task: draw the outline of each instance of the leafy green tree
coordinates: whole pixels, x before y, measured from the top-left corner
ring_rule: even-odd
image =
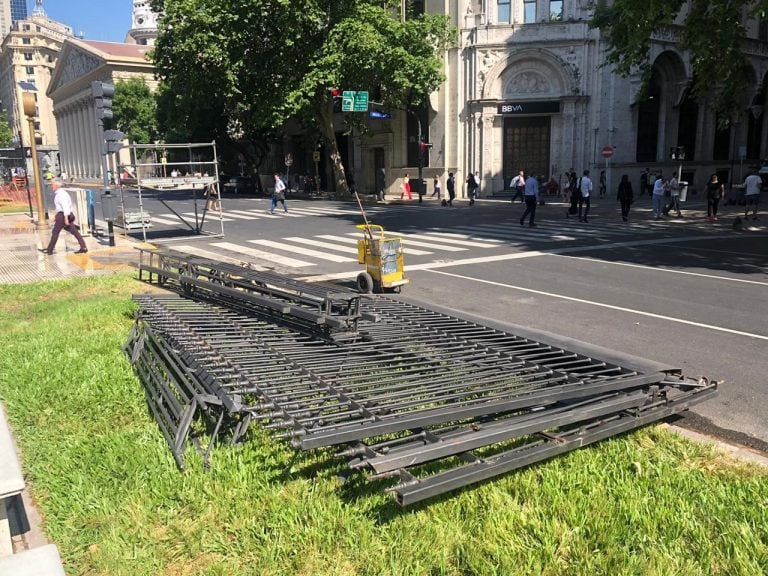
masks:
[[[15,135],[9,125],[7,118],[7,114],[4,110],[0,115],[0,147],[6,147],[10,146]]]
[[[600,29],[607,39],[607,60],[621,75],[628,75],[638,69],[646,81],[650,78],[651,66],[649,59],[652,32],[661,26],[673,26],[679,16],[683,18],[679,39],[679,49],[689,51],[695,81],[694,94],[700,101],[704,100],[727,120],[733,110],[737,109],[748,77],[745,72],[749,64],[742,47],[745,38],[744,17],[763,17],[768,9],[768,0],[645,0],[615,0],[611,3],[601,0],[596,5],[591,26]]]
[[[158,135],[155,97],[143,78],[132,78],[116,82],[113,103],[114,118],[111,125],[125,133],[130,141],[141,144],[147,144],[155,141]]]
[[[153,8],[161,15],[160,34],[153,52],[157,73],[168,91],[168,96],[183,105],[177,110],[192,127],[215,119],[217,136],[224,134],[233,142],[249,142],[277,135],[289,118],[312,123],[324,139],[333,163],[337,189],[346,191],[346,178],[336,142],[331,88],[379,92],[383,105],[401,109],[418,105],[442,83],[442,52],[454,41],[455,33],[444,15],[426,15],[401,22],[397,8],[401,3],[388,0],[152,0]],[[216,109],[205,120],[191,118],[208,106]]]

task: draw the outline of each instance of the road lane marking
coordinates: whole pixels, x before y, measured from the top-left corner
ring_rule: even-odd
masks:
[[[249,240],[248,242],[262,246],[266,246],[281,250],[288,251],[292,253],[315,257],[320,259],[338,263],[355,262],[357,259],[337,255],[301,247],[289,245],[283,242],[267,240]]]
[[[676,270],[651,266],[603,260],[595,258],[558,254],[550,254],[551,256],[581,260],[619,266],[623,266],[656,271],[672,273],[686,275],[744,283],[764,286],[768,286],[768,283],[764,282],[727,277],[710,274],[699,273]]]
[[[216,242],[211,245],[237,253],[242,253],[277,264],[293,268],[305,267],[315,265],[312,263],[303,261],[296,259],[280,256],[273,253],[264,251],[233,243],[227,242]]]
[[[628,313],[656,319],[698,327],[720,332],[768,341],[768,336],[740,331],[664,315],[588,300],[560,294],[522,287],[494,281],[481,279],[439,270],[426,270],[433,273],[514,290],[555,298]]]
[[[295,243],[304,244],[320,248],[323,248],[349,254],[357,254],[357,248],[350,246],[334,244],[320,241],[314,238],[292,237],[285,237],[284,240]]]
[[[264,267],[255,265],[240,259],[234,258],[215,252],[207,250],[191,245],[176,245],[172,248],[176,250],[210,259],[219,262],[224,262],[242,266],[246,266],[252,269],[259,271],[268,270]]]
[[[357,245],[357,239],[349,237],[330,235],[319,235],[316,237],[331,240],[333,240],[344,243]],[[407,244],[404,247],[404,253],[415,256],[432,254],[433,252],[409,248]],[[361,237],[361,233],[349,233],[353,236]]]

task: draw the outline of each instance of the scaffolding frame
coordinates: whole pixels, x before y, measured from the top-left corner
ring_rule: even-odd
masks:
[[[216,141],[208,143],[142,144],[129,144],[130,164],[135,170],[139,214],[143,241],[147,242],[147,231],[150,215],[144,210],[143,191],[192,191],[192,198],[194,217],[191,221],[168,204],[165,199],[159,197],[158,201],[174,215],[186,228],[199,235],[224,238],[224,221],[221,203],[220,185]],[[157,152],[161,152],[161,159],[165,161],[165,153],[170,150],[184,150],[188,151],[188,160],[171,162],[163,161],[146,162],[147,151],[152,151],[154,159],[157,160]],[[209,212],[218,216],[219,231],[207,231],[204,227]],[[190,175],[172,177],[167,175],[176,167],[194,167],[198,169]],[[120,191],[120,202],[123,215],[123,229],[127,236],[129,228],[125,221],[125,186],[121,180]],[[210,149],[211,160],[201,160],[193,158],[193,150]],[[164,241],[169,242],[180,239],[189,240],[188,236],[182,237],[163,237]],[[198,198],[197,191],[202,189],[202,196]]]

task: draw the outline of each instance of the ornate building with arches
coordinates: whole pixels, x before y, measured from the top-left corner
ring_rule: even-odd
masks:
[[[768,25],[750,20],[744,49],[752,65],[745,72],[750,87],[744,94],[741,108],[733,111],[726,128],[705,104],[697,103],[690,94],[693,79],[688,55],[677,47],[679,28],[672,26],[657,30],[652,38],[651,60],[653,73],[646,93],[642,93],[640,76],[620,77],[605,65],[605,45],[600,30],[588,27],[592,12],[589,0],[460,0],[424,3],[427,11],[448,13],[459,31],[457,46],[445,56],[446,84],[430,98],[428,138],[434,146],[430,154],[429,172],[455,171],[459,183],[476,170],[481,175],[481,195],[490,196],[504,192],[512,176],[522,169],[538,176],[560,178],[567,171],[606,170],[609,190],[615,188],[621,174],[628,174],[636,186],[643,171],[672,173],[681,170],[684,178],[700,188],[715,171],[727,182],[741,183],[749,168],[758,165],[768,151],[768,123],[762,118],[766,99],[765,83],[768,73]],[[685,148],[685,161],[672,157],[672,148]],[[608,146],[614,153],[608,161],[600,153]]]

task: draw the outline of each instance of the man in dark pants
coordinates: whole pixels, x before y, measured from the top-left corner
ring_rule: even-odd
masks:
[[[530,174],[525,182],[524,191],[524,196],[523,196],[526,207],[525,211],[520,219],[520,225],[523,226],[526,217],[529,217],[529,226],[533,227],[537,226],[534,221],[539,192],[539,185],[537,180],[535,174]]]
[[[61,230],[63,229],[74,236],[78,242],[79,246],[79,250],[74,253],[79,254],[83,254],[88,252],[87,247],[82,236],[77,229],[79,228],[74,222],[74,213],[72,201],[66,189],[62,188],[61,181],[56,179],[51,182],[51,187],[54,192],[54,200],[56,212],[53,231],[48,246],[40,251],[50,255],[53,253]]]
[[[449,172],[448,178],[446,184],[447,189],[449,197],[447,203],[448,206],[453,206],[452,203],[455,197],[455,178],[453,173]]]

